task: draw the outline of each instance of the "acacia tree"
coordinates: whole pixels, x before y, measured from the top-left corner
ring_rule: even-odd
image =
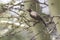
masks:
[[[21,23],[22,22],[22,24],[25,24],[25,26],[24,27],[26,27],[26,29],[28,31],[30,30],[33,31],[33,34],[32,34],[33,36],[32,37],[28,37],[29,36],[29,34],[27,34],[24,36],[24,34],[23,33],[20,34],[21,36],[18,37],[23,38],[21,40],[34,40],[35,39],[35,40],[50,40],[50,36],[49,33],[47,31],[45,25],[42,23],[42,21],[38,23],[36,23],[35,25],[33,25],[35,22],[38,22],[36,20],[30,17],[29,12],[26,11],[27,9],[31,8],[32,10],[37,11],[39,14],[42,14],[41,9],[40,7],[39,4],[41,4],[37,0],[25,0],[23,1],[23,5],[20,5],[21,3],[18,3],[18,4],[13,4],[13,3],[10,3],[10,5],[12,5],[11,7],[6,8],[6,10],[8,10],[11,11],[17,14],[17,15],[19,15],[19,17],[17,17],[15,15],[13,15],[12,20],[13,20],[13,18],[15,18],[16,17],[18,20],[17,22]],[[21,13],[18,13],[10,9],[13,9],[13,7],[17,5],[23,6],[24,8],[22,10],[18,8],[17,9],[18,9],[23,12],[22,14]],[[19,27],[14,24],[14,23],[12,23],[12,28],[14,28],[11,30],[11,32],[8,33],[9,35],[8,36],[10,38],[12,37],[10,36],[12,32],[14,33],[14,31],[17,27],[19,28],[19,27],[21,27],[21,25],[19,25]],[[6,17],[6,13],[3,19]],[[10,16],[9,17],[7,17],[8,19],[11,18]],[[20,19],[22,19],[21,21]],[[28,26],[27,28],[26,26]],[[24,37],[22,37],[23,35]],[[42,15],[39,15],[42,16]],[[7,4],[8,5],[8,4]],[[4,6],[5,7],[5,6]],[[16,8],[15,8],[16,9]],[[4,12],[4,11],[3,12]],[[10,15],[10,14],[9,14]],[[21,15],[20,14],[21,14]],[[25,31],[25,30],[24,30]],[[19,31],[20,32],[20,31]],[[17,32],[18,33],[18,32]],[[20,40],[20,39],[19,40]]]

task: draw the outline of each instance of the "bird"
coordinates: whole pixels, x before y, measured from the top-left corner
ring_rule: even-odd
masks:
[[[29,14],[31,17],[32,18],[38,21],[38,22],[42,21],[43,22],[45,26],[47,26],[45,22],[41,16],[35,11],[31,9],[27,9],[27,10],[29,13]]]

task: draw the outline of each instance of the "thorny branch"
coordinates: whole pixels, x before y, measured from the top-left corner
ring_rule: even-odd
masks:
[[[57,17],[60,18],[60,16],[52,16],[51,19],[52,20],[48,23],[46,24],[49,24],[54,23],[53,18]]]
[[[13,8],[13,7],[18,5],[23,6],[25,5],[20,4],[24,2],[19,2],[18,4],[13,5],[7,9]]]
[[[33,40],[38,34],[39,36],[40,32],[36,34],[30,39]]]
[[[20,15],[18,13],[12,10],[8,10],[15,13],[18,15]]]
[[[45,31],[46,30],[40,30],[39,32],[34,35],[31,39],[31,40],[35,39],[35,37],[39,35],[41,33]]]

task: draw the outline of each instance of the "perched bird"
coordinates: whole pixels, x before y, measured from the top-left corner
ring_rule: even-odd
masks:
[[[40,18],[40,16],[37,12],[32,10],[33,9],[27,9],[27,10],[32,18],[36,20],[38,20],[38,22],[42,21],[43,22],[45,26],[47,26],[45,22],[42,18],[41,16]]]

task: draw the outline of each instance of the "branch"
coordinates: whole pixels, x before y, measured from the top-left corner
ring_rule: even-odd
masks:
[[[44,3],[39,2],[41,3],[38,4],[43,4],[47,6],[49,5],[44,2]]]
[[[18,16],[19,14],[18,13],[14,11],[9,9],[9,11],[16,13]]]
[[[13,7],[14,6],[20,5],[23,6],[25,5],[20,4],[23,2],[19,2],[18,4],[13,5],[10,7],[9,8],[9,9]]]

